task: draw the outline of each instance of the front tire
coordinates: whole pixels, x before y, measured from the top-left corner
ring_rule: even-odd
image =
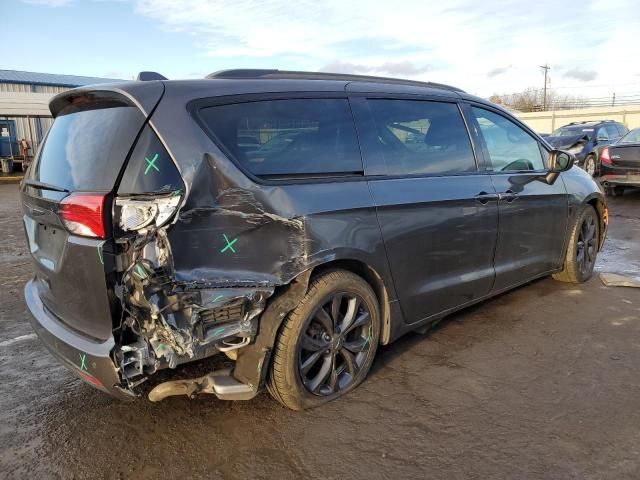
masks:
[[[379,339],[381,321],[380,308],[376,296],[368,283],[353,273],[342,270],[333,270],[325,273],[312,280],[307,293],[301,302],[287,317],[284,321],[275,346],[267,387],[271,396],[285,406],[294,410],[301,410],[316,407],[347,393],[363,381],[372,365]]]
[[[596,210],[590,205],[585,205],[578,215],[572,227],[566,254],[564,265],[564,269],[559,273],[553,274],[553,278],[559,281],[575,283],[582,283],[588,280],[592,276],[598,250],[599,240],[599,220]]]
[[[621,196],[624,194],[625,188],[624,186],[618,186],[620,185],[616,186],[613,186],[605,187],[605,195],[607,196],[614,197]]]

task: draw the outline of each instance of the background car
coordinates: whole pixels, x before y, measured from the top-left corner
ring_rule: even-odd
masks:
[[[610,120],[596,121],[573,122],[557,129],[548,136],[544,137],[551,146],[558,149],[565,150],[574,155],[578,165],[591,175],[596,176],[600,171],[598,159],[603,148],[616,141],[628,132],[627,128],[621,123]]]
[[[625,188],[632,187],[640,187],[640,127],[630,131],[616,143],[603,149],[600,158],[603,181],[603,185],[607,194],[613,196],[620,195],[624,193]]]

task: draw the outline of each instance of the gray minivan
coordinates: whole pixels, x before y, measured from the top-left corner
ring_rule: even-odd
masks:
[[[561,281],[582,282],[590,277],[607,228],[607,207],[600,187],[565,152],[552,150],[535,133],[500,107],[446,85],[375,77],[268,70],[234,70],[215,73],[202,80],[172,81],[157,79],[74,89],[55,96],[50,105],[55,121],[21,186],[25,228],[36,274],[24,289],[35,331],[56,357],[90,384],[123,400],[138,397],[157,371],[223,353],[231,365],[199,378],[161,382],[147,393],[154,402],[170,395],[210,393],[222,399],[251,399],[265,385],[274,398],[293,410],[313,407],[344,394],[362,382],[370,368],[378,345],[388,344],[409,331],[422,330],[445,315],[550,273]]]

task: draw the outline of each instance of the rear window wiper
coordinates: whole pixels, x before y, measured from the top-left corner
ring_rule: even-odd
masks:
[[[70,191],[61,187],[42,182],[26,179],[28,180],[24,180],[24,184],[30,186],[41,189],[66,193],[70,193]]]

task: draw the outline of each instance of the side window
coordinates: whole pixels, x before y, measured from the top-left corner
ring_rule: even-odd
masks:
[[[118,194],[138,194],[154,192],[173,192],[179,190],[184,190],[184,185],[177,169],[163,145],[148,124],[137,141],[126,168],[118,190]]]
[[[628,129],[622,124],[618,124],[616,125],[619,131],[619,136],[623,136],[627,134],[625,133],[628,133]]]
[[[607,131],[604,126],[602,126],[598,129],[597,134],[597,140],[602,141],[608,141],[609,139],[609,135]]]
[[[543,170],[545,166],[538,141],[526,131],[502,115],[477,107],[471,107],[478,123],[488,151],[493,171],[528,171]]]
[[[605,126],[606,132],[607,130],[608,135],[611,140],[616,139],[620,137],[618,130],[614,124],[609,124]]]
[[[258,177],[268,178],[304,176],[316,176],[324,174],[362,174],[363,169],[352,116],[347,99],[289,99],[260,101],[205,107],[199,111],[199,116],[209,131],[241,165]]]
[[[392,175],[431,174],[451,174],[475,172],[477,169],[469,137],[463,120],[457,105],[452,103],[412,100],[370,99],[367,101],[375,126],[375,135],[370,135],[364,146],[365,152],[372,149],[383,154],[388,173]]]

